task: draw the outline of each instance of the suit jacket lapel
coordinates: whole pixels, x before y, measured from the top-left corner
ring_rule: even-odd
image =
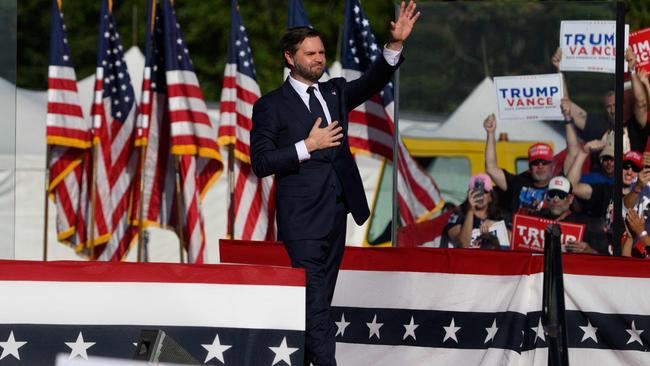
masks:
[[[340,104],[338,101],[339,96],[334,85],[331,83],[319,83],[319,89],[327,105],[332,121],[338,121],[339,125],[343,122],[339,110]]]
[[[285,99],[285,103],[292,113],[301,124],[306,128],[307,134],[310,131],[315,121],[312,118],[311,113],[298,94],[292,87],[287,79],[283,85],[282,89],[282,93]]]

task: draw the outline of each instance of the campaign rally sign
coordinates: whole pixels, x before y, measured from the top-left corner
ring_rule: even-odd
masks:
[[[636,31],[630,34],[629,39],[629,44],[632,48],[636,56],[637,64],[637,70],[642,69],[650,72],[650,28],[640,30]]]
[[[562,77],[561,73],[550,74],[494,77],[494,81],[497,95],[498,119],[503,120],[564,120],[561,110],[561,100],[564,95]]]
[[[560,32],[560,46],[562,49],[562,57],[560,67],[560,71],[576,71],[610,73],[615,73],[616,32],[616,21],[562,21]],[[625,24],[625,48],[627,48],[629,29],[629,25]]]
[[[578,224],[562,222],[519,214],[515,214],[513,221],[513,238],[511,244],[511,250],[523,250],[528,251],[543,252],[544,248],[544,238],[547,225],[557,223],[560,225],[561,235],[561,243],[563,247],[567,242],[572,241],[577,242],[582,240],[585,228],[585,224]]]
[[[500,246],[503,247],[509,248],[510,246],[508,233],[505,221],[501,220],[496,222],[489,227],[488,232],[497,238]],[[471,241],[470,248],[480,248],[480,243],[478,240],[481,235],[480,229],[474,228],[471,233]]]

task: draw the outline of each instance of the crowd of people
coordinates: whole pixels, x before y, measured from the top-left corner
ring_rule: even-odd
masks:
[[[626,49],[625,58],[630,75],[624,100],[622,176],[622,189],[620,196],[614,193],[615,160],[614,135],[616,94],[612,90],[603,94],[603,111],[587,111],[571,100],[565,78],[564,95],[560,106],[564,115],[567,147],[562,159],[555,155],[552,146],[542,142],[532,144],[528,150],[528,170],[517,175],[497,166],[496,138],[497,122],[494,114],[487,116],[483,125],[486,132],[485,161],[485,172],[471,177],[466,201],[454,209],[444,230],[441,247],[476,247],[498,249],[504,247],[491,229],[498,222],[503,222],[510,238],[513,230],[512,225],[515,215],[520,214],[560,222],[580,224],[585,228],[580,240],[565,239],[563,249],[568,252],[608,255],[616,254],[618,245],[623,256],[647,258],[650,251],[650,223],[647,212],[650,208],[650,155],[646,146],[650,132],[647,103],[650,98],[650,84],[648,72],[636,68],[636,57],[631,49]],[[613,238],[614,204],[615,197],[623,197],[621,213],[626,230],[621,238]],[[559,48],[550,61],[560,73],[561,49]]]

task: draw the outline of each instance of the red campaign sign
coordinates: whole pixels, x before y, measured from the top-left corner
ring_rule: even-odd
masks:
[[[569,241],[582,241],[585,225],[583,224],[578,224],[561,222],[557,222],[553,220],[529,216],[519,214],[515,214],[513,222],[513,238],[511,244],[511,250],[517,250],[543,252],[544,248],[544,236],[547,225],[557,223],[560,225],[561,234],[561,242],[563,247]]]
[[[633,50],[636,55],[637,61],[637,68],[641,68],[645,70],[650,72],[650,28],[646,28],[632,33],[629,36],[629,45]]]

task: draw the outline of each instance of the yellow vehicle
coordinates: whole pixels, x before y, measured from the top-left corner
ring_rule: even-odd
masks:
[[[438,187],[446,204],[457,205],[465,200],[470,176],[485,171],[485,141],[475,140],[428,139],[408,137],[404,137],[404,142],[411,154],[428,174],[432,176]],[[383,164],[371,210],[370,223],[364,239],[363,246],[390,246],[391,234],[392,202],[392,164]],[[498,165],[508,171],[516,174],[526,171],[528,167],[527,151],[530,146],[538,141],[509,141],[507,134],[503,133],[499,137],[496,147]],[[554,142],[547,141],[552,147]]]

